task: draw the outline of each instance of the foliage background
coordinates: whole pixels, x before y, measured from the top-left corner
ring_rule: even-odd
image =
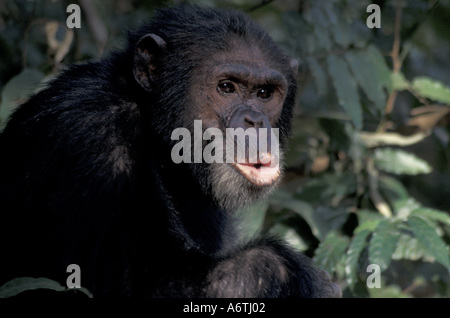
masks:
[[[299,96],[295,112],[293,137],[288,154],[284,183],[270,199],[239,213],[244,220],[243,233],[249,236],[259,232],[281,235],[297,248],[310,256],[340,284],[346,297],[449,297],[450,197],[450,5],[449,0],[386,0],[382,1],[316,0],[192,0],[186,2],[243,9],[259,22],[290,55],[299,60]],[[4,125],[10,112],[42,83],[56,74],[68,64],[98,57],[121,44],[127,29],[132,28],[151,16],[155,8],[167,5],[167,1],[120,0],[88,1],[39,0],[0,0],[0,125]],[[65,27],[67,17],[66,8],[71,3],[80,4],[82,12],[82,28],[70,30]],[[366,25],[367,5],[375,3],[381,6],[381,28],[369,29]],[[381,272],[381,288],[368,288],[367,280],[373,272],[366,269],[369,264],[379,264]]]

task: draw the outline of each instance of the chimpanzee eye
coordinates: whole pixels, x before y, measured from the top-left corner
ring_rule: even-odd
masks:
[[[219,93],[224,94],[230,94],[235,93],[235,87],[233,83],[231,82],[222,82],[218,84],[217,89]]]
[[[258,89],[257,93],[257,97],[263,99],[269,99],[273,94],[273,89],[269,87],[263,87],[259,89]]]

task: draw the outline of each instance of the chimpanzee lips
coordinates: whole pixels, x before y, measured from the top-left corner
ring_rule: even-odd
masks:
[[[277,181],[280,176],[280,168],[278,162],[277,163],[270,161],[267,163],[263,163],[258,160],[256,163],[238,163],[232,164],[237,170],[242,175],[250,182],[254,185],[262,187],[273,185]]]

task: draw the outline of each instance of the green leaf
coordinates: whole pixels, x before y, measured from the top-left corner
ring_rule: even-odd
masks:
[[[42,289],[47,289],[54,290],[60,292],[69,291],[73,289],[65,287],[61,285],[57,282],[53,280],[46,278],[40,278],[22,277],[20,278],[16,278],[8,282],[0,287],[0,298],[5,298],[15,296],[22,292],[31,290]],[[88,290],[84,288],[77,288],[76,290],[84,293],[88,296],[92,298],[92,294]]]
[[[353,288],[357,281],[357,275],[359,271],[358,267],[360,256],[363,250],[367,245],[366,239],[370,235],[371,231],[366,229],[358,232],[353,238],[351,242],[347,252],[345,266],[345,270],[347,277],[347,281],[350,287]]]
[[[450,225],[450,215],[444,212],[428,208],[423,208],[421,207],[411,212],[411,216],[415,216],[424,218],[429,219],[435,221],[437,221]]]
[[[347,222],[349,213],[348,209],[340,206],[336,207],[321,206],[317,206],[314,212],[314,217],[316,224],[324,224],[318,227],[321,229],[324,228],[324,230],[321,230],[321,238],[331,230],[339,229]]]
[[[361,209],[363,210],[358,210],[357,214],[358,220],[359,225],[355,228],[354,233],[356,234],[360,232],[366,230],[370,230],[368,231],[373,232],[378,225],[384,218],[384,217],[377,212],[373,211],[365,210]]]
[[[394,211],[395,211],[397,216],[401,219],[407,219],[413,210],[420,208],[420,204],[414,199],[410,197],[406,199],[400,199],[393,202]]]
[[[330,22],[327,14],[324,12],[323,7],[320,3],[319,5],[313,4],[309,9],[304,11],[302,14],[304,18],[310,25],[314,25],[319,26],[322,28],[326,29],[330,27]]]
[[[374,72],[375,77],[378,83],[384,88],[391,92],[393,85],[392,80],[391,71],[388,66],[384,57],[378,48],[374,44],[369,44],[366,50],[367,57],[370,61],[370,65],[372,65]]]
[[[415,236],[419,242],[423,247],[428,255],[434,257],[436,261],[443,265],[450,270],[450,263],[448,247],[437,233],[435,229],[431,225],[421,218],[414,216],[410,216],[407,221],[411,228]]]
[[[28,290],[43,289],[49,289],[57,291],[63,291],[67,288],[62,286],[57,282],[46,278],[38,278],[24,277],[22,278],[16,278],[8,282],[0,287],[0,298],[11,297]]]
[[[392,199],[392,201],[395,199],[399,200],[400,199],[405,199],[409,198],[409,195],[406,189],[403,184],[396,179],[392,177],[383,175],[378,178],[380,190],[384,195]]]
[[[327,59],[328,70],[335,88],[339,103],[344,109],[351,119],[353,123],[358,130],[361,130],[363,117],[358,92],[358,88],[355,80],[350,72],[346,62],[341,56],[330,55]]]
[[[378,221],[384,220],[384,217],[374,210],[364,209],[359,209],[356,213],[356,214],[358,218],[358,223],[360,224],[358,227],[362,225],[367,222]]]
[[[315,47],[316,45],[315,51],[319,52],[322,51],[328,51],[332,49],[333,44],[329,34],[328,30],[325,29],[316,25],[313,29],[313,31],[315,38]]]
[[[395,228],[393,223],[390,222],[390,220],[382,220],[378,225],[374,231],[372,237],[370,241],[369,250],[369,259],[370,263],[379,265],[381,271],[386,270],[391,262],[392,256],[396,248],[396,245],[399,238],[398,234]]]
[[[346,130],[346,126],[350,126],[347,124],[339,120],[327,118],[320,118],[319,121],[320,125],[323,130],[329,137],[329,143],[328,147],[329,151],[342,150],[347,153],[349,149],[354,138],[353,135],[349,135]]]
[[[305,213],[313,213],[313,207],[309,204],[303,201],[293,198],[292,195],[287,192],[280,189],[275,192],[271,197],[270,202],[278,205],[284,208],[287,208],[295,212],[301,216],[304,216]]]
[[[288,44],[288,48],[291,47],[296,50],[303,52],[308,51],[310,54],[313,51],[311,47],[313,43],[314,38],[312,34],[312,30],[304,20],[302,16],[297,12],[292,10],[288,10],[281,14],[281,18],[286,29],[286,33],[290,36],[285,37]],[[304,32],[300,32],[297,30],[307,30],[304,37]]]
[[[327,78],[325,73],[322,67],[315,58],[309,57],[307,57],[307,62],[315,81],[316,86],[317,90],[319,96],[325,96],[328,90],[327,87]]]
[[[334,24],[337,24],[339,17],[336,11],[336,9],[332,2],[326,1],[321,1],[317,7],[319,7],[327,17],[327,18],[324,20],[329,22],[329,27],[333,27]]]
[[[401,234],[397,243],[396,249],[391,258],[395,260],[400,260],[402,259],[416,261],[422,258],[426,258],[426,255],[424,249],[416,238],[405,234]]]
[[[414,297],[410,295],[403,291],[399,286],[395,285],[390,285],[388,286],[382,286],[382,288],[370,288],[369,290],[370,298],[385,298],[383,299],[390,298],[412,298]]]
[[[394,72],[390,74],[392,75],[391,76],[392,90],[396,90],[399,91],[403,90],[408,89],[410,85],[409,83],[403,74],[403,73]]]
[[[320,244],[315,253],[314,260],[319,267],[328,272],[332,273],[335,269],[337,265],[343,257],[345,255],[345,251],[348,245],[349,241],[346,237],[339,235],[335,232],[330,232]]]
[[[351,70],[355,77],[359,85],[365,93],[369,99],[373,102],[376,108],[381,112],[384,108],[386,101],[386,95],[381,83],[378,78],[373,74],[376,74],[376,65],[372,61],[367,53],[367,50],[352,50],[347,52],[344,56],[349,65]]]
[[[427,77],[418,77],[413,80],[411,88],[419,95],[423,97],[430,98],[430,99],[450,105],[450,88],[445,86],[443,83],[436,80],[431,79]]]
[[[388,148],[381,148],[375,150],[374,155],[374,162],[377,168],[386,172],[396,174],[400,174],[415,175],[423,173],[429,173],[432,169],[430,165],[425,161],[410,153],[404,151],[400,149]]]
[[[278,190],[270,197],[270,202],[275,206],[291,210],[303,219],[304,219],[311,229],[312,234],[321,240],[325,238],[330,231],[341,227],[347,220],[349,212],[346,208],[341,207],[335,208],[331,208],[324,206],[318,206],[315,208],[310,204],[302,200],[295,197],[285,191]],[[307,192],[310,193],[316,193],[316,189],[314,186],[313,192]],[[318,193],[327,191],[323,189],[317,192]],[[308,189],[313,190],[309,186]]]
[[[337,201],[347,195],[356,192],[356,177],[353,173],[345,172],[347,173],[333,174],[323,174],[322,176],[311,181],[295,195],[296,198],[305,201],[315,204],[323,204],[329,201]]]
[[[288,209],[294,212],[305,220],[311,228],[312,232],[316,237],[320,237],[320,233],[324,230],[319,229],[316,225],[314,213],[314,208],[309,204],[303,201],[293,198],[292,195],[283,190],[279,189],[271,196],[270,201],[271,203],[280,207]]]
[[[344,19],[342,17],[338,17],[337,23],[334,24],[330,30],[333,37],[335,43],[340,46],[344,48],[347,48],[351,43],[352,45],[352,38],[353,32],[350,27],[349,23]]]

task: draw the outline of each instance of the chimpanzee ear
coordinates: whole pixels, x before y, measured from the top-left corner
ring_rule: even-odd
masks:
[[[295,78],[296,77],[298,73],[298,68],[299,64],[298,60],[294,59],[291,59],[290,61],[290,65],[294,73]]]
[[[150,91],[151,89],[151,84],[157,77],[158,69],[157,71],[159,57],[164,53],[166,46],[166,42],[160,37],[154,34],[147,34],[139,39],[138,43],[137,43],[134,55],[134,67],[133,72],[136,80],[145,90]]]

